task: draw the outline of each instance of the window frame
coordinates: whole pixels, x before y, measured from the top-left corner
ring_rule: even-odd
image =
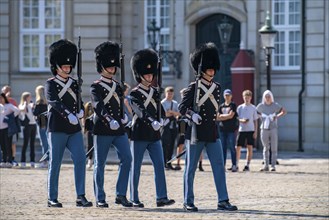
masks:
[[[60,28],[46,28],[46,18],[50,18],[45,16],[46,1],[38,1],[38,17],[36,17],[38,20],[38,28],[24,28],[24,19],[27,17],[24,17],[24,0],[20,0],[19,3],[19,64],[19,70],[22,72],[44,72],[49,71],[49,62],[48,55],[47,46],[45,42],[46,40],[46,36],[50,35],[51,38],[56,39],[64,37],[65,29],[65,21],[64,23],[65,15],[65,1],[59,0],[60,4],[61,15],[57,17],[60,18]],[[27,44],[24,44],[24,36],[38,36],[38,63],[39,63],[38,67],[28,67],[24,65],[24,48]],[[48,64],[45,58],[47,56]],[[30,50],[32,48],[29,43]],[[31,16],[27,18],[31,18]]]
[[[272,0],[272,9],[273,21],[272,19],[273,27],[278,31],[277,35],[275,39],[275,48],[272,55],[272,70],[300,70],[301,54],[301,23],[300,19],[297,20],[299,24],[289,24],[289,20],[292,13],[289,10],[289,4],[292,2],[299,2],[299,6],[301,4],[300,0]],[[275,3],[284,3],[284,11],[275,11]],[[299,33],[299,42],[289,38],[291,33]],[[284,16],[283,24],[276,24],[276,16],[280,15]],[[298,65],[290,65],[290,58],[300,61]],[[284,58],[284,65],[277,65],[276,59],[280,59]],[[284,52],[280,54],[276,53],[278,52],[280,44],[284,46]],[[300,6],[298,13],[294,12],[294,14],[300,17],[301,15]],[[283,35],[283,40],[278,41],[280,35]],[[296,44],[299,44],[299,49],[295,48]],[[293,47],[294,48],[292,52],[288,50]],[[297,49],[297,54],[296,52]]]
[[[169,19],[168,20],[168,26],[166,27],[161,27],[158,40],[157,49],[158,49],[160,45],[164,51],[169,51],[171,48],[171,38],[170,34],[171,24],[171,16],[170,12],[171,8],[170,6],[172,1],[168,0],[163,0],[168,2],[168,5],[163,5],[167,8],[168,12],[168,16],[162,16],[161,14],[161,10],[163,6],[161,3],[162,0],[150,0],[154,2],[156,4],[149,5],[148,2],[149,0],[145,0],[144,3],[145,16],[144,19],[144,42],[145,48],[149,48],[148,37],[148,32],[147,28],[150,23],[153,19],[156,21],[156,24],[159,28],[161,25],[161,20],[165,18]],[[162,63],[162,70],[164,74],[169,74],[170,72],[170,65],[166,63],[166,62],[163,58]],[[149,8],[155,8],[155,15],[149,15],[148,10],[149,12]],[[165,43],[163,42],[160,40],[165,38],[169,40]]]

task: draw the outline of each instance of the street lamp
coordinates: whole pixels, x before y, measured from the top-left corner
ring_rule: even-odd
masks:
[[[151,25],[147,26],[148,35],[148,39],[149,43],[150,44],[152,49],[156,50],[156,47],[158,43],[161,27],[157,27],[156,25],[156,21],[157,20],[153,19],[150,24]]]
[[[173,67],[173,75],[177,75],[177,78],[181,78],[182,71],[180,69],[180,63],[182,55],[182,52],[174,50],[162,50],[162,56],[164,61],[165,61],[164,65],[172,65]],[[154,19],[149,23],[151,24],[147,27],[148,35],[148,42],[150,45],[152,49],[156,50],[156,49],[160,36],[161,27],[157,27],[156,24],[156,20]]]
[[[233,25],[228,22],[227,17],[224,17],[224,18],[220,24],[217,24],[217,26],[219,33],[222,45],[223,45],[223,52],[226,53],[227,51],[227,46],[230,40],[230,38],[232,31]]]
[[[267,76],[267,89],[270,90],[271,90],[271,79],[270,75],[271,69],[271,55],[272,51],[275,47],[274,48],[275,38],[278,31],[273,28],[271,24],[271,21],[269,11],[267,11],[266,21],[264,26],[260,29],[259,30],[264,51],[265,51],[266,58]]]

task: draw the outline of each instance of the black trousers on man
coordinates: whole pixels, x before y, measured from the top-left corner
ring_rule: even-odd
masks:
[[[171,168],[171,164],[167,164],[167,160],[168,162],[172,157],[174,150],[175,144],[175,140],[176,142],[178,132],[176,127],[170,128],[169,126],[165,126],[162,135],[162,144],[164,157],[165,167],[170,166]]]

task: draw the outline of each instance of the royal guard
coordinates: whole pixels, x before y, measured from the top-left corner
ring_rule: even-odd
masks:
[[[163,107],[161,111],[161,119],[157,118],[158,111],[157,107],[160,101],[160,96],[158,90],[151,85],[153,80],[158,75],[158,55],[153,49],[143,49],[134,54],[131,60],[131,67],[134,77],[138,84],[131,92],[131,103],[133,111],[133,115],[131,133],[131,150],[133,158],[132,167],[130,175],[130,196],[134,207],[144,207],[144,204],[139,200],[138,187],[140,176],[141,167],[145,150],[149,152],[154,168],[155,175],[156,197],[156,201],[157,207],[167,206],[175,203],[173,199],[168,199],[164,167],[164,161],[163,152],[161,144],[161,140],[160,129],[163,125],[163,119],[165,116]]]
[[[48,184],[48,207],[62,207],[62,205],[58,200],[58,184],[60,169],[65,148],[69,149],[74,165],[74,174],[77,198],[75,206],[88,207],[92,206],[92,203],[87,200],[85,196],[85,163],[86,159],[83,141],[83,137],[79,120],[82,118],[84,113],[78,100],[79,92],[79,86],[76,80],[69,76],[76,64],[77,52],[77,46],[67,39],[62,39],[53,43],[49,48],[50,68],[54,76],[46,81],[46,94],[48,105],[48,125],[49,157]]]
[[[188,126],[185,137],[186,152],[186,156],[184,176],[184,203],[183,207],[185,211],[194,212],[199,210],[194,204],[194,198],[193,183],[198,161],[203,150],[205,147],[210,161],[214,177],[218,199],[217,209],[222,210],[237,210],[237,207],[230,204],[226,185],[225,172],[222,147],[219,137],[218,129],[216,121],[219,116],[218,110],[220,103],[221,86],[212,80],[220,67],[219,57],[217,48],[214,43],[205,43],[198,47],[190,56],[190,62],[197,76],[195,82],[192,82],[184,92],[183,98],[179,108],[181,114],[187,117],[190,121],[190,126]]]
[[[120,159],[119,170],[116,187],[116,196],[115,203],[120,204],[125,207],[132,207],[132,203],[127,200],[126,195],[132,158],[127,134],[126,134],[124,125],[129,121],[125,113],[123,119],[120,113],[120,99],[123,95],[123,89],[118,82],[113,79],[120,65],[120,53],[119,46],[116,42],[108,41],[101,44],[95,48],[96,61],[97,71],[100,75],[100,79],[94,82],[91,86],[91,94],[92,104],[95,112],[93,133],[94,135],[94,150],[95,155],[94,170],[94,191],[96,199],[96,206],[102,208],[108,207],[106,200],[106,195],[104,191],[104,170],[108,153],[112,144],[115,148],[119,159]]]

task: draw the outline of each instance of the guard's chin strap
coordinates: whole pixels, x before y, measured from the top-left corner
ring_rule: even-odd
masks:
[[[144,85],[149,87],[152,83],[152,81],[150,82],[146,80],[143,76],[141,76],[142,82],[140,82]],[[153,80],[153,79],[152,78],[152,80]]]
[[[71,65],[70,67],[70,71],[68,73],[62,70],[62,68],[58,65],[56,64],[57,69],[59,69],[62,73],[69,74],[71,73],[73,68],[72,67]]]
[[[207,82],[211,83],[213,78],[214,78],[214,76],[210,76],[210,75],[204,72],[202,72],[203,74],[202,79],[206,80]],[[211,79],[209,80],[204,77],[205,75],[209,77]]]
[[[108,72],[106,69],[106,68],[103,67],[103,65],[101,65],[103,71],[106,72],[106,73],[112,75],[110,76],[114,76],[116,72],[116,66],[115,68],[115,72],[113,73]]]

